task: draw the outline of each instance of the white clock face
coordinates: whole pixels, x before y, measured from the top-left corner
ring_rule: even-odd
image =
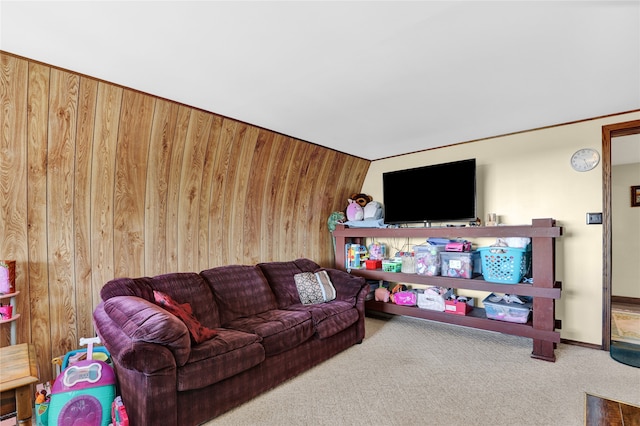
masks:
[[[574,170],[582,172],[591,170],[595,168],[598,164],[600,160],[599,154],[596,150],[588,148],[577,150],[572,156],[571,159],[571,165]]]

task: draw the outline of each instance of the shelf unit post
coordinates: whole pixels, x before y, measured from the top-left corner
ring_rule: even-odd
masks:
[[[535,237],[532,238],[532,274],[534,287],[541,288],[553,288],[555,284],[555,238]],[[551,298],[534,298],[533,303],[533,310],[535,313],[532,320],[533,328],[537,330],[551,331],[555,331],[555,300]],[[555,361],[555,355],[554,351],[556,344],[553,342],[537,339],[533,339],[533,344],[532,357],[549,361]],[[533,227],[544,227],[548,228],[556,225],[554,219],[535,219],[531,222]]]

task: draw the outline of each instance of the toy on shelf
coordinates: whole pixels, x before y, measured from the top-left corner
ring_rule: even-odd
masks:
[[[369,258],[372,260],[381,260],[385,259],[386,255],[386,245],[383,243],[373,242],[373,243],[369,245],[368,250],[369,254]]]
[[[390,293],[388,289],[384,287],[381,283],[379,287],[375,289],[374,294],[375,301],[388,302],[389,302],[390,298]]]
[[[15,276],[16,264],[15,260],[0,260],[0,294],[10,294],[15,293]]]
[[[345,266],[347,270],[356,269],[360,269],[364,267],[365,263],[368,258],[368,254],[366,246],[358,244],[345,244],[345,252],[346,262]]]
[[[345,212],[347,220],[351,222],[356,221],[378,220],[383,218],[383,211],[382,204],[376,201],[369,195],[358,193],[354,193],[349,197],[347,206]]]
[[[360,221],[364,219],[364,211],[363,207],[354,200],[349,198],[349,203],[346,209],[346,216],[348,221]]]
[[[353,193],[349,198],[350,203],[352,201],[364,208],[367,204],[373,200],[373,198],[369,195],[361,193]]]

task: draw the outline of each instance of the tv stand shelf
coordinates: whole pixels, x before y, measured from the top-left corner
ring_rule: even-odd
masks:
[[[493,292],[515,294],[534,297],[533,306],[533,319],[526,324],[509,323],[486,318],[484,309],[476,308],[468,315],[464,316],[370,300],[365,305],[367,310],[414,317],[526,337],[533,339],[532,357],[549,361],[555,361],[554,346],[560,342],[560,333],[555,330],[561,328],[560,321],[555,319],[555,301],[561,297],[561,283],[555,280],[555,238],[562,236],[562,228],[555,225],[554,219],[533,219],[532,225],[484,227],[408,228],[350,228],[338,224],[333,234],[336,239],[336,269],[346,270],[345,263],[344,245],[349,242],[362,243],[363,238],[426,238],[431,237],[452,238],[505,237],[529,237],[532,241],[532,270],[533,284],[502,284],[486,282],[482,278],[466,279],[387,272],[381,270],[353,269],[349,271],[352,275],[361,276],[367,279],[382,280]]]

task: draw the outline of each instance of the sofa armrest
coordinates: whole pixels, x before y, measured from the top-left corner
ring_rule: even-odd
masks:
[[[108,350],[127,368],[131,368],[141,371],[151,372],[163,368],[181,366],[187,362],[191,349],[190,335],[186,326],[181,320],[155,304],[135,296],[117,296],[100,303],[94,313],[96,328]],[[163,354],[170,356],[171,360],[163,360]]]
[[[108,349],[117,375],[119,392],[127,409],[128,418],[131,425],[151,425],[162,424],[173,425],[178,424],[177,415],[177,370],[175,353],[167,346],[138,339],[126,334],[105,311],[104,303],[100,303],[93,313],[96,330],[106,348]]]
[[[336,299],[346,301],[351,303],[355,306],[359,294],[363,288],[367,286],[366,281],[363,277],[356,277],[344,271],[328,268],[322,268],[327,272],[336,291]]]

